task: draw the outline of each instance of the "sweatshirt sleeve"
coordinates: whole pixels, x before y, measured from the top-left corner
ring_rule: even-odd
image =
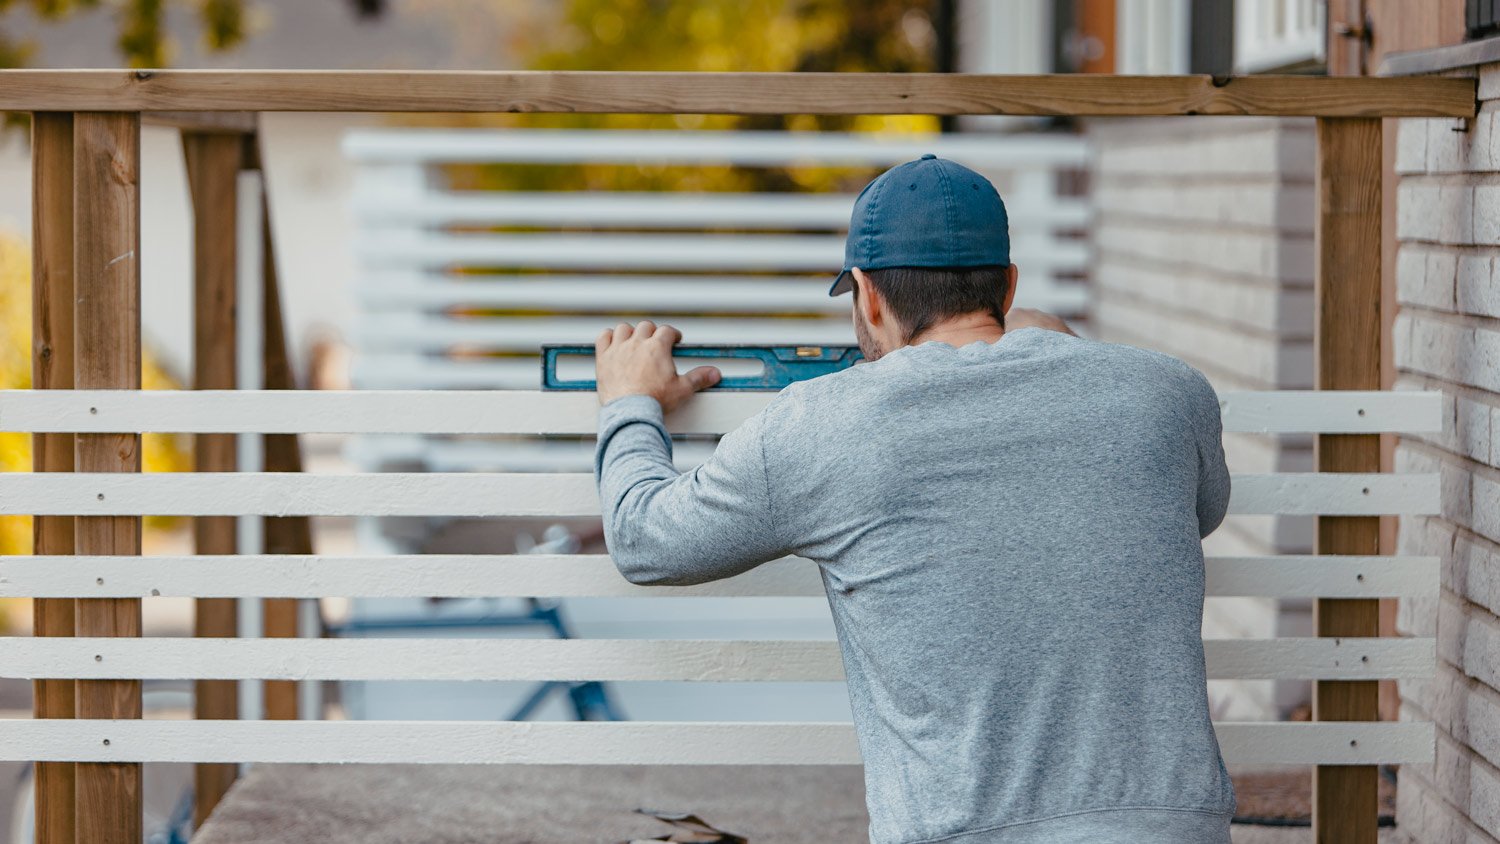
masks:
[[[1200,374],[1198,379],[1201,387],[1197,403],[1199,410],[1194,416],[1197,429],[1199,476],[1197,510],[1201,537],[1206,537],[1222,523],[1227,511],[1231,488],[1230,474],[1227,468],[1223,449],[1221,413],[1216,392]]]
[[[777,532],[772,512],[769,480],[764,454],[764,412],[723,438],[709,460],[689,473],[678,473],[672,464],[671,447],[659,403],[647,396],[626,396],[601,407],[595,465],[607,546],[618,569],[632,584],[687,585],[727,578],[788,553]]]

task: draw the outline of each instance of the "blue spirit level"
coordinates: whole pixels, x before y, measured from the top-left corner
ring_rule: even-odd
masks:
[[[760,361],[764,369],[758,375],[725,377],[711,390],[750,391],[777,391],[791,383],[846,369],[864,358],[855,346],[678,345],[672,350],[675,358],[732,359],[748,359]],[[557,372],[560,357],[578,356],[591,358],[596,354],[592,345],[543,345],[542,350],[542,385],[544,390],[592,391],[596,389],[596,380],[562,380]]]

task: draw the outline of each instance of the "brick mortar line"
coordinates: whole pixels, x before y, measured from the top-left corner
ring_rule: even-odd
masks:
[[[1448,799],[1446,792],[1428,778],[1423,776],[1413,767],[1403,765],[1399,767],[1398,780],[1398,792],[1400,779],[1409,776],[1427,793],[1431,795],[1436,801],[1449,811],[1470,836],[1478,835],[1491,844],[1500,844],[1500,840],[1473,822],[1464,809],[1459,808]],[[1401,828],[1401,819],[1398,812],[1396,830]],[[1413,842],[1416,838],[1407,838]]]
[[[1446,249],[1461,249],[1467,247],[1488,247],[1493,246],[1500,249],[1500,244],[1481,244],[1470,242],[1455,242],[1427,239],[1409,236],[1402,238],[1398,241],[1401,246],[1414,244],[1430,247],[1440,247]]]
[[[1473,749],[1454,738],[1450,733],[1433,722],[1438,742],[1447,742],[1456,749],[1472,764],[1476,763],[1487,770],[1495,780],[1500,780],[1500,768],[1472,750]],[[1418,773],[1417,777],[1437,789],[1436,783]]]
[[[1267,341],[1275,345],[1312,345],[1315,338],[1311,335],[1286,335],[1242,323],[1229,321],[1196,311],[1187,310],[1179,306],[1164,304],[1162,300],[1143,297],[1117,288],[1099,287],[1096,291],[1096,298],[1123,300],[1127,302],[1147,303],[1155,310],[1162,314],[1192,320],[1197,323],[1213,328],[1234,327],[1238,333],[1251,339]]]
[[[1237,281],[1247,284],[1260,283],[1264,286],[1310,291],[1315,289],[1315,281],[1292,280],[1273,274],[1259,275],[1229,272],[1220,267],[1195,261],[1182,260],[1178,261],[1139,252],[1125,250],[1118,247],[1106,247],[1096,237],[1093,242],[1095,253],[1095,265],[1091,273],[1097,277],[1106,261],[1126,257],[1145,262],[1152,262],[1164,267],[1173,267],[1178,275],[1185,269],[1191,270],[1194,274],[1220,281]]]
[[[1314,235],[1309,227],[1295,226],[1280,227],[1273,225],[1255,224],[1238,221],[1210,219],[1199,216],[1173,216],[1161,213],[1141,213],[1123,206],[1116,208],[1103,205],[1096,205],[1098,212],[1093,219],[1095,224],[1114,222],[1117,226],[1120,219],[1147,221],[1163,230],[1179,230],[1186,234],[1205,234],[1230,232],[1269,236],[1292,241],[1311,241]]]
[[[1495,169],[1487,170],[1396,173],[1399,183],[1398,189],[1408,183],[1423,187],[1429,186],[1448,187],[1456,186],[1463,187],[1487,187],[1500,185],[1500,164]]]
[[[1403,437],[1398,440],[1398,445],[1405,445],[1425,453],[1431,453],[1435,456],[1455,458],[1452,460],[1439,462],[1459,463],[1459,468],[1463,469],[1473,475],[1478,475],[1492,481],[1500,482],[1500,469],[1481,462],[1475,461],[1471,458],[1432,444],[1422,440],[1410,439]],[[1466,468],[1463,464],[1469,464]]]
[[[1221,177],[1213,179],[1172,174],[1160,174],[1154,175],[1132,171],[1096,171],[1093,183],[1096,187],[1115,189],[1158,188],[1165,189],[1184,187],[1197,190],[1206,195],[1218,195],[1224,187],[1264,189],[1268,192],[1278,192],[1289,188],[1315,190],[1316,182],[1314,178],[1297,176],[1289,179],[1276,172],[1238,175],[1232,178]]]
[[[1416,318],[1427,318],[1431,321],[1471,328],[1476,328],[1500,333],[1500,317],[1441,310],[1415,303],[1401,302],[1398,313],[1409,313]]]
[[[1424,254],[1453,254],[1459,256],[1467,254],[1481,254],[1485,257],[1500,256],[1500,244],[1477,244],[1473,243],[1453,244],[1415,239],[1404,239],[1399,242],[1399,251],[1409,251]]]
[[[1487,700],[1498,709],[1500,709],[1500,691],[1482,681],[1468,675],[1451,664],[1439,659],[1437,666],[1439,672],[1446,673],[1452,679],[1460,681],[1465,687],[1464,692]],[[1452,735],[1445,727],[1434,718],[1432,712],[1422,706],[1418,701],[1401,694],[1403,705],[1410,703],[1412,709],[1424,715],[1436,728]],[[1465,745],[1478,756],[1500,768],[1499,764],[1471,746]],[[1439,677],[1435,676],[1428,683],[1437,681]]]
[[[1095,301],[1103,299],[1133,303],[1194,324],[1220,329],[1231,330],[1247,339],[1268,341],[1276,345],[1311,345],[1315,339],[1315,334],[1295,332],[1277,333],[1275,329],[1270,329],[1247,322],[1231,319],[1221,314],[1173,303],[1177,300],[1142,293],[1128,286],[1117,287],[1100,285],[1095,290]]]
[[[1095,275],[1099,275],[1098,266],[1106,258],[1124,263],[1139,264],[1141,268],[1180,277],[1184,276],[1199,282],[1209,282],[1275,291],[1312,293],[1316,290],[1314,282],[1290,281],[1271,276],[1230,273],[1212,269],[1199,269],[1196,264],[1191,271],[1184,272],[1183,264],[1133,253],[1104,248],[1095,242],[1097,256]]]
[[[1452,528],[1456,536],[1484,548],[1489,553],[1500,556],[1500,543],[1467,527],[1446,522],[1446,520],[1442,520]]]
[[[1266,391],[1278,389],[1276,385],[1268,383],[1263,379],[1250,377],[1225,370],[1211,362],[1196,363],[1186,359],[1182,360],[1205,373],[1233,383],[1233,389]],[[1122,330],[1116,323],[1110,323],[1107,327],[1114,339],[1107,341],[1130,345],[1149,350],[1161,352],[1161,347],[1152,343],[1149,338],[1128,329]],[[1164,353],[1180,357],[1175,353],[1170,351]],[[1100,328],[1106,327],[1101,323]]]
[[[1475,459],[1465,454],[1454,451],[1449,451],[1447,447],[1436,438],[1438,435],[1408,433],[1399,435],[1400,441],[1430,446],[1444,451],[1450,454],[1470,460]],[[1481,463],[1481,465],[1489,465]]]
[[[1457,604],[1459,609],[1467,616],[1471,614],[1483,616],[1480,621],[1494,627],[1500,632],[1500,616],[1488,608],[1455,591],[1446,584],[1441,584],[1439,591],[1439,602],[1452,598],[1451,603]],[[1453,666],[1461,671],[1460,666]],[[1412,638],[1425,638],[1423,637],[1408,637]]]
[[[1479,387],[1412,370],[1398,369],[1397,385],[1414,381],[1425,391],[1439,391],[1448,392],[1476,403],[1500,409],[1500,392],[1495,392]],[[1411,434],[1398,434],[1403,438],[1415,436]]]
[[[1117,225],[1121,225],[1120,219],[1145,221],[1146,225],[1138,225],[1133,228],[1146,228],[1166,234],[1180,234],[1185,225],[1199,232],[1211,231],[1221,233],[1225,231],[1271,237],[1278,240],[1311,243],[1314,239],[1314,233],[1311,228],[1298,228],[1288,231],[1269,226],[1263,226],[1213,220],[1194,220],[1147,213],[1128,213],[1122,210],[1111,211],[1102,207],[1095,217],[1095,228],[1102,222],[1113,222]]]
[[[1096,167],[1088,171],[1093,179],[1092,184],[1116,189],[1159,188],[1169,189],[1182,188],[1202,189],[1205,194],[1218,190],[1242,188],[1261,188],[1271,191],[1317,189],[1315,177],[1298,175],[1282,176],[1273,172],[1242,174],[1205,173],[1196,175],[1164,172],[1102,170]]]

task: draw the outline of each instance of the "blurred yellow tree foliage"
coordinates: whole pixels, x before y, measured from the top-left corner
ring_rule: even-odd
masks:
[[[13,235],[0,235],[0,389],[30,389],[31,383],[31,300],[30,282],[31,260],[28,245]],[[146,471],[191,471],[191,457],[184,437],[149,433],[143,437],[143,463]],[[0,432],[0,472],[23,472],[31,470],[31,435],[12,432]],[[0,516],[0,554],[30,554],[32,549],[31,518],[26,516]],[[143,386],[147,389],[171,389],[179,386],[148,353],[143,364]],[[171,519],[147,518],[147,528],[170,525]]]
[[[138,68],[160,68],[168,65],[175,46],[163,26],[168,4],[166,0],[115,0],[107,4],[115,16],[117,48],[126,65]],[[192,0],[207,49],[222,50],[232,48],[244,40],[248,32],[244,0]],[[45,21],[58,21],[76,13],[98,9],[103,4],[98,0],[0,0],[0,16],[25,6],[35,17]],[[29,63],[38,48],[34,41],[14,38],[0,29],[0,67],[23,67]]]
[[[684,3],[659,0],[558,0],[531,16],[519,15],[508,46],[529,69],[646,71],[919,72],[936,70],[937,38],[933,23],[937,5],[933,0],[698,0]],[[871,171],[831,168],[739,169],[734,168],[590,165],[575,167],[486,167],[454,168],[458,187],[498,189],[647,190],[855,190],[873,175]],[[928,116],[749,115],[475,115],[463,118],[472,125],[517,125],[565,128],[700,129],[937,133],[939,120]],[[452,126],[453,118],[446,116],[433,121]]]

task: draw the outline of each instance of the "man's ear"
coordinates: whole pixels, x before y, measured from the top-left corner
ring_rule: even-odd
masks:
[[[883,301],[867,275],[859,267],[853,267],[851,272],[857,291],[855,307],[859,309],[866,324],[873,327],[881,324],[884,318],[883,309]]]
[[[1002,313],[1008,313],[1011,309],[1016,295],[1018,278],[1018,270],[1015,264],[1013,263],[1004,268],[1007,282],[1007,289],[1003,304]]]

